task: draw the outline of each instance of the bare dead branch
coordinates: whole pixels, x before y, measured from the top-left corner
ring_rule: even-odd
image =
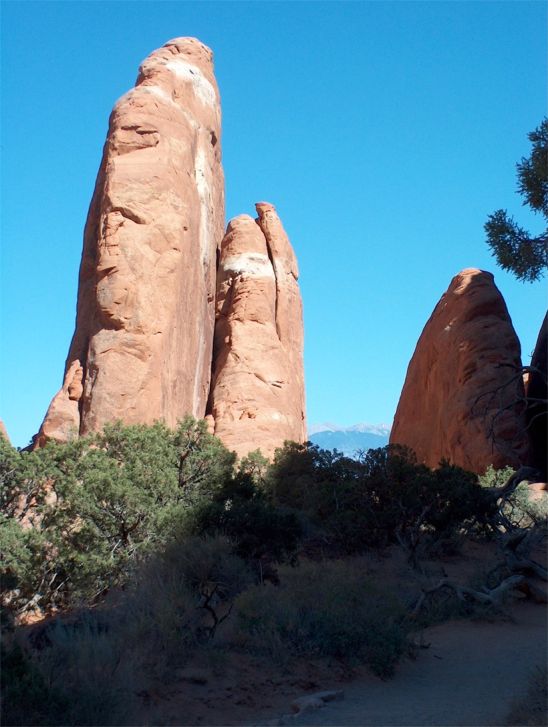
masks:
[[[513,444],[517,442],[523,432],[528,432],[538,418],[547,416],[548,410],[548,402],[547,398],[532,397],[527,394],[522,384],[524,374],[534,374],[546,383],[546,373],[534,365],[515,367],[510,364],[499,364],[497,368],[513,368],[513,374],[497,386],[490,390],[479,395],[472,404],[472,412],[484,417],[488,423],[487,437],[491,440],[493,447],[503,452],[510,454]],[[505,413],[515,408],[520,415],[524,415],[523,429],[509,442],[498,437],[496,431],[498,422]],[[542,407],[538,412],[532,411],[532,404],[535,408]],[[483,406],[479,407],[480,401],[484,402]]]
[[[513,575],[503,580],[497,587],[492,589],[484,588],[481,590],[477,590],[455,583],[447,578],[443,578],[434,586],[428,589],[424,589],[415,606],[412,612],[412,616],[417,616],[424,605],[427,597],[445,588],[453,591],[458,599],[463,602],[472,600],[489,606],[500,607],[507,592],[515,588],[525,580],[523,575]]]

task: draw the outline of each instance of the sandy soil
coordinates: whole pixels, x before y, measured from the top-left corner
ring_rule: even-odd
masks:
[[[345,686],[345,696],[342,701],[330,703],[325,708],[300,716],[295,723],[299,725],[366,726],[383,727],[437,725],[485,726],[504,724],[512,699],[525,692],[528,677],[536,665],[546,664],[548,651],[546,610],[539,605],[519,604],[512,609],[513,620],[492,623],[458,621],[431,627],[423,632],[425,641],[431,647],[420,652],[416,661],[407,660],[400,665],[394,678],[385,682],[365,673]],[[270,710],[263,718],[258,717],[253,724],[266,724],[273,716]]]
[[[193,670],[208,677],[204,684],[193,684],[183,678],[166,689],[151,690],[147,706],[139,716],[139,725],[198,725],[202,726],[239,725],[260,726],[275,723],[279,717],[290,712],[291,701],[297,697],[328,689],[344,689],[344,699],[295,719],[294,725],[344,727],[363,726],[388,727],[411,727],[457,725],[469,727],[503,725],[512,700],[525,692],[529,676],[535,667],[546,664],[548,650],[546,609],[542,606],[518,601],[510,610],[512,619],[493,621],[453,621],[429,628],[422,632],[423,642],[430,647],[418,651],[416,659],[407,659],[398,665],[394,678],[384,682],[364,669],[351,671],[338,662],[323,661],[295,663],[285,670],[242,655],[232,655],[223,664],[196,665]]]
[[[207,683],[194,684],[183,678],[170,684],[168,688],[158,685],[158,689],[151,689],[142,711],[134,717],[137,724],[150,726],[161,725],[179,726],[186,725],[210,727],[234,727],[250,724],[263,719],[270,720],[289,711],[291,701],[297,697],[323,689],[325,684],[337,684],[340,689],[355,675],[341,664],[330,663],[326,660],[310,662],[292,663],[289,670],[246,655],[232,653],[221,664],[207,665],[199,662],[182,671],[206,675]]]
[[[422,631],[424,641],[430,648],[419,650],[415,660],[407,659],[398,665],[393,680],[381,681],[365,669],[353,670],[334,660],[296,662],[285,668],[242,654],[227,654],[223,663],[197,661],[190,666],[207,676],[206,683],[192,684],[186,679],[152,690],[138,721],[148,725],[265,725],[290,712],[291,701],[297,697],[328,689],[345,689],[345,698],[313,713],[299,716],[294,724],[310,725],[400,727],[456,725],[474,726],[503,724],[512,700],[524,692],[531,670],[547,661],[547,612],[544,606],[516,600],[508,610],[511,618],[488,621],[451,621]],[[470,542],[462,555],[425,563],[430,583],[444,574],[462,584],[489,569],[496,557],[495,548]],[[393,549],[384,554],[368,556],[363,562],[365,572],[372,578],[397,587],[401,594],[419,594],[417,574],[410,569],[400,549]],[[539,552],[536,560],[543,561],[547,553]]]

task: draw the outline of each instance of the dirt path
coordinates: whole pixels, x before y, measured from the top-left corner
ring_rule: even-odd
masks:
[[[305,725],[404,727],[459,725],[474,727],[503,724],[512,699],[524,691],[531,671],[537,665],[545,665],[547,658],[547,629],[546,610],[540,606],[524,604],[515,608],[513,622],[450,622],[424,631],[425,642],[432,644],[429,649],[420,651],[417,660],[401,663],[393,680],[384,682],[371,676],[365,676],[345,686],[345,696],[342,701],[330,703],[322,709],[298,717],[294,724]],[[271,713],[256,720],[255,725],[265,724],[273,718]]]

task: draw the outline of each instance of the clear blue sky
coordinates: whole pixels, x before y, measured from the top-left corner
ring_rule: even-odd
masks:
[[[488,213],[503,206],[536,232],[542,223],[528,214],[516,192],[515,163],[530,150],[527,135],[546,113],[546,3],[540,2],[28,2],[2,2],[2,317],[0,413],[15,444],[24,445],[37,430],[51,398],[60,386],[74,321],[82,233],[113,102],[133,85],[141,59],[172,37],[194,35],[213,48],[223,107],[223,145],[228,217],[253,210],[254,201],[265,199],[275,203],[298,255],[305,312],[308,422],[330,420],[344,426],[358,421],[391,422],[416,340],[438,299],[459,269],[475,266],[493,271],[505,298],[528,361],[546,306],[546,283],[522,284],[497,269],[484,243],[483,224]]]

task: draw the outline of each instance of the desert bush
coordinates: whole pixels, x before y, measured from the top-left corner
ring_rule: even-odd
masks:
[[[241,470],[233,478],[227,479],[208,500],[204,500],[189,513],[186,520],[186,532],[201,535],[221,535],[227,538],[232,544],[235,554],[247,561],[260,573],[261,563],[293,561],[302,533],[301,525],[296,514],[269,502],[263,492],[256,483],[250,473]]]
[[[511,725],[530,726],[528,725],[545,726],[548,712],[548,668],[545,665],[536,667],[529,679],[528,688],[526,694],[514,700],[511,707],[506,720],[506,725]]]
[[[0,513],[0,546],[1,564],[0,569],[3,592],[7,595],[14,608],[20,607],[27,603],[36,589],[37,575],[40,568],[45,546],[45,542],[40,533],[35,530],[22,528],[20,523],[15,519],[11,519]]]
[[[527,480],[518,485],[501,506],[501,512],[510,528],[546,527],[548,523],[548,496],[538,501],[532,500]],[[480,486],[488,492],[490,488],[502,487],[515,472],[510,466],[496,471],[491,465],[483,475],[478,478]]]
[[[249,453],[241,459],[238,468],[238,472],[241,474],[250,476],[254,484],[262,488],[264,485],[270,464],[270,461],[262,455],[261,451],[259,449]]]
[[[66,708],[66,698],[48,683],[39,669],[20,645],[3,637],[0,647],[2,671],[2,699],[0,703],[0,722],[7,727],[23,725],[60,725],[65,724],[64,715]]]
[[[284,567],[280,574],[281,582],[278,587],[270,584],[251,587],[238,597],[235,607],[238,623],[240,643],[252,651],[265,654],[278,661],[289,656],[328,656],[368,664],[374,673],[382,677],[391,676],[398,660],[408,647],[405,609],[395,596],[388,591],[375,586],[363,576],[359,562],[354,564],[332,561],[319,564],[305,562],[295,568]]]
[[[192,537],[173,541],[167,546],[163,553],[146,564],[133,589],[133,594],[137,596],[137,600],[153,618],[160,608],[164,608],[164,616],[171,617],[173,623],[179,623],[178,631],[187,640],[189,645],[214,637],[217,629],[230,613],[235,597],[253,581],[253,575],[244,561],[233,553],[232,544],[224,537],[209,538]],[[161,630],[167,634],[173,632],[173,628],[163,626]],[[181,613],[187,616],[185,623],[181,624]]]
[[[315,522],[325,522],[333,515],[360,509],[363,493],[363,481],[365,473],[363,463],[346,457],[339,452],[324,450],[315,445],[286,442],[284,447],[276,450],[273,463],[268,470],[264,482],[264,489],[274,503],[302,512]]]
[[[47,543],[37,528],[30,529],[31,523],[35,522],[36,513],[44,507],[47,494],[48,473],[54,470],[54,461],[50,453],[20,452],[9,444],[5,438],[0,436],[0,573],[2,596],[1,600],[3,615],[12,614],[24,609],[35,596],[47,575],[47,567],[43,562],[43,554],[47,549]]]
[[[51,489],[51,476],[58,473],[52,448],[38,452],[21,452],[12,447],[0,436],[0,482],[2,509],[0,516],[0,534],[2,602],[3,611],[13,615],[44,601],[44,592],[53,580],[49,573],[53,557],[57,554],[44,532],[43,513],[46,508],[46,495]]]
[[[178,667],[184,666],[197,650],[207,649],[217,630],[230,614],[235,597],[254,580],[245,562],[233,554],[231,544],[225,539],[191,538],[183,541],[173,541],[137,568],[131,581],[123,591],[113,592],[101,608],[78,610],[32,628],[25,643],[25,650],[15,646],[8,662],[8,686],[4,724],[120,725],[134,724],[140,706],[139,695],[157,681],[168,682]]]
[[[137,704],[136,696],[139,686],[136,676],[137,670],[134,658],[135,645],[128,641],[124,632],[114,628],[115,622],[106,614],[95,611],[82,611],[63,618],[58,618],[33,628],[24,635],[16,633],[10,640],[7,659],[3,663],[3,725],[113,725],[132,724]]]
[[[160,547],[172,537],[185,511],[209,496],[233,473],[234,455],[226,450],[218,439],[209,434],[205,424],[188,417],[173,431],[163,424],[123,426],[119,423],[106,426],[102,433],[61,444],[51,443],[36,452],[18,452],[0,440],[0,484],[2,488],[3,520],[0,524],[0,543],[4,557],[3,574],[10,592],[10,602],[20,608],[31,601],[45,610],[95,602],[113,587],[124,583],[136,562]],[[33,532],[24,531],[22,521],[33,512]]]
[[[500,509],[506,525],[507,530],[516,529],[514,530],[534,528],[548,530],[548,497],[544,496],[538,500],[532,500],[528,482],[525,481],[519,484],[514,491],[501,505]]]
[[[488,488],[499,487],[503,486],[508,479],[516,471],[511,467],[507,467],[499,469],[495,469],[491,464],[487,469],[484,474],[478,477],[478,481],[481,487]]]
[[[503,512],[515,528],[528,528],[535,527],[548,529],[548,497],[545,495],[537,500],[532,499],[529,487],[528,482],[520,483],[504,505]]]
[[[434,547],[442,539],[448,542],[487,507],[488,499],[473,474],[443,462],[436,471],[417,463],[413,453],[407,448],[394,445],[366,452],[358,461],[349,459],[336,452],[327,452],[311,445],[288,444],[278,451],[265,479],[265,490],[273,503],[303,511],[313,525],[322,530],[326,539],[343,554],[357,553],[371,547],[383,547],[398,541],[409,551],[411,559],[415,558],[419,549]]]
[[[56,459],[52,449],[30,452],[20,451],[15,448],[2,436],[0,440],[0,510],[5,517],[21,522],[29,515],[31,510],[44,503],[49,489],[45,485],[56,469]]]
[[[138,690],[137,666],[134,661],[132,644],[125,637],[124,633],[115,629],[109,619],[93,612],[82,612],[77,619],[67,623],[60,620],[47,632],[48,646],[35,653],[36,663],[53,690],[63,698],[62,724],[75,725],[114,725],[131,723],[131,713],[135,706],[135,695]]]

